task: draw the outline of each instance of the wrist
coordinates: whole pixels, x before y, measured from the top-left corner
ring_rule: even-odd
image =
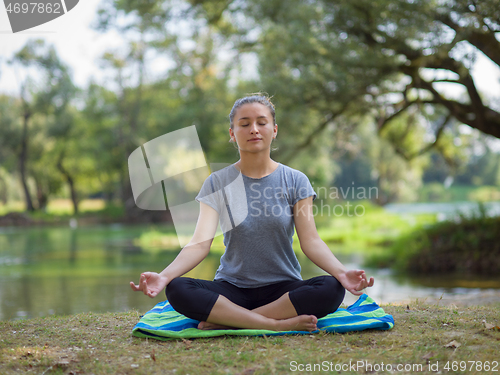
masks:
[[[164,280],[167,285],[169,281],[170,282],[171,279],[168,273],[164,271],[159,274],[159,276]]]
[[[345,270],[341,270],[343,271],[338,272],[336,276],[337,280],[342,284],[344,284],[344,282],[347,278],[347,271]]]

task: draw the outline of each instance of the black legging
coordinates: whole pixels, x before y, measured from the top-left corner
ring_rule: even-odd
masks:
[[[219,295],[223,295],[234,303],[247,309],[251,310],[273,302],[289,291],[289,297],[298,315],[309,314],[320,318],[332,312],[336,311],[342,302],[345,294],[345,289],[336,278],[329,276],[319,276],[308,280],[285,281],[257,288],[239,288],[226,281],[211,281],[182,277],[173,279],[166,288],[166,296],[173,308],[178,312],[190,318],[200,321],[206,321]]]

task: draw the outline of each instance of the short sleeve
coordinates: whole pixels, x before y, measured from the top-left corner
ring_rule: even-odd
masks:
[[[303,173],[299,171],[296,171],[296,175],[294,181],[294,190],[292,196],[292,207],[299,201],[303,199],[307,198],[311,196],[313,197],[313,201],[315,200],[317,195],[314,190],[307,176]]]
[[[196,201],[204,203],[216,210],[220,215],[221,211],[221,191],[214,186],[214,181],[212,173],[204,182],[198,194],[195,198]]]

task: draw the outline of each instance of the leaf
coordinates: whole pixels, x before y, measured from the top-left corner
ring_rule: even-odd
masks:
[[[244,370],[241,374],[242,375],[252,375],[257,369],[257,367],[253,367],[255,368],[249,368]]]
[[[461,346],[462,345],[455,340],[454,340],[445,345],[444,346],[449,348],[453,348],[455,349]]]
[[[185,345],[185,347],[187,350],[191,349],[192,341],[186,339],[182,339],[182,341]]]
[[[483,320],[482,322],[484,325],[486,330],[496,330],[500,331],[500,327],[486,322],[486,320]]]
[[[428,360],[434,356],[434,353],[432,352],[430,352],[428,353],[423,356],[422,355],[422,359]]]
[[[423,356],[422,357],[426,362],[426,364],[429,364],[430,363],[430,359],[434,357],[435,354],[433,352],[429,352]]]

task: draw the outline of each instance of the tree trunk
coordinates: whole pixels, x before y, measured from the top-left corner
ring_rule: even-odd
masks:
[[[39,209],[37,210],[45,210],[46,207],[48,203],[48,194],[44,191],[42,182],[39,178],[35,178],[36,189],[36,193],[38,204],[37,208]]]
[[[78,201],[75,187],[74,180],[71,176],[68,176],[68,180],[67,181],[69,185],[70,188],[71,198],[75,215],[78,214],[79,210],[78,209]]]
[[[59,159],[57,163],[57,167],[58,169],[64,177],[69,186],[70,190],[71,198],[75,216],[79,212],[78,205],[78,200],[75,186],[75,182],[74,178],[70,174],[62,165],[62,161],[64,157],[64,152],[62,152],[59,157]]]
[[[35,211],[30,193],[28,187],[27,183],[26,168],[28,148],[28,125],[29,119],[31,115],[28,109],[25,109],[23,119],[23,127],[21,143],[21,149],[19,157],[19,164],[21,181],[23,188],[25,196],[26,209],[31,212]]]
[[[4,179],[0,177],[0,187],[1,185],[0,192],[0,200],[4,206],[5,205],[6,205],[8,201],[8,191],[7,184]]]

